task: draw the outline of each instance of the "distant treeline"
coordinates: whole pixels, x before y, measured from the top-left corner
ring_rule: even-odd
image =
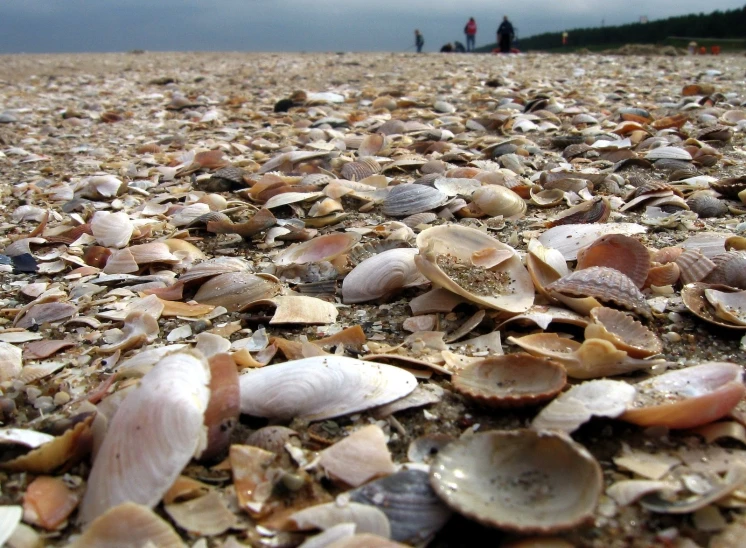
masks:
[[[746,26],[746,4],[743,8],[725,11],[718,10],[708,14],[703,13],[672,17],[648,22],[593,28],[568,29],[567,48],[577,48],[603,45],[636,44],[652,44],[665,42],[667,38],[677,37],[686,38],[713,38],[746,40],[745,32]],[[562,47],[562,32],[551,32],[520,39],[518,46],[522,51],[555,49]],[[746,41],[742,41],[739,46],[743,47]]]

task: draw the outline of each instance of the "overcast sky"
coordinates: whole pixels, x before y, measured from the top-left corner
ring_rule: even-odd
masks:
[[[419,27],[425,38],[425,51],[436,51],[446,42],[463,39],[462,29],[469,17],[474,16],[478,25],[477,46],[495,41],[495,32],[503,14],[507,14],[515,26],[519,38],[543,32],[606,25],[634,22],[644,15],[650,20],[703,11],[724,10],[744,7],[744,0],[576,0],[522,0],[515,2],[488,0],[463,0],[459,2],[428,0],[0,0],[0,53],[27,52],[104,52],[140,49],[160,51],[403,51],[414,45],[413,30]]]

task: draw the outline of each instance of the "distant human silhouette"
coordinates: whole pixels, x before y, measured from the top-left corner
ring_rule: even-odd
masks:
[[[415,36],[415,45],[418,53],[421,53],[424,45],[424,38],[423,36],[417,28],[414,32]]]
[[[453,51],[459,53],[467,52],[464,46],[461,42],[457,41],[456,40],[453,44]]]
[[[466,52],[473,51],[475,47],[475,38],[477,31],[477,25],[474,18],[471,17],[464,28],[464,32],[466,36]]]
[[[511,49],[511,43],[514,38],[514,29],[506,14],[497,30],[497,37],[500,53],[510,53]]]
[[[447,43],[441,47],[440,52],[444,52],[448,53],[453,52],[453,46],[450,42],[448,43]]]

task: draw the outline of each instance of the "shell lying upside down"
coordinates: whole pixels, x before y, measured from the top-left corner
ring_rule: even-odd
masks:
[[[613,343],[617,348],[626,352],[633,358],[645,358],[662,352],[663,346],[661,341],[654,333],[625,313],[614,309],[602,307],[592,309],[590,315],[593,321],[585,328],[585,339],[597,338],[607,340]]]

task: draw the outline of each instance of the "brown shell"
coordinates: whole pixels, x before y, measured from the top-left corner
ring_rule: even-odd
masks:
[[[620,234],[608,234],[599,238],[590,245],[578,252],[577,271],[594,266],[602,266],[614,268],[627,275],[635,284],[638,288],[642,288],[650,270],[650,257],[647,248],[635,238]]]
[[[658,250],[654,253],[652,257],[652,261],[658,263],[662,264],[666,264],[674,261],[684,252],[684,248],[679,247],[675,246],[665,247]]]
[[[716,182],[710,183],[710,188],[727,197],[732,198],[736,198],[741,191],[746,190],[746,175],[742,176],[722,179]]]
[[[633,358],[645,358],[662,352],[663,348],[661,340],[650,330],[624,312],[604,307],[596,307],[591,312],[592,323],[585,328],[585,339],[600,338],[612,342],[616,348],[624,351]]]
[[[654,263],[649,270],[647,278],[643,287],[648,287],[653,286],[660,287],[669,285],[673,286],[678,282],[680,275],[680,267],[674,262],[663,264]]]
[[[566,372],[562,365],[554,361],[536,357],[523,353],[515,353],[488,358],[468,365],[453,375],[452,382],[456,391],[482,404],[497,407],[519,407],[537,404],[552,398],[562,390],[566,383]]]
[[[703,280],[708,283],[721,284],[740,289],[746,289],[746,251],[739,251],[733,250],[716,256],[711,261],[715,264],[714,268]]]
[[[342,178],[351,181],[360,181],[370,176],[381,172],[381,167],[375,159],[371,158],[361,158],[360,160],[343,165],[340,172]]]
[[[592,201],[583,203],[573,207],[561,213],[546,225],[549,228],[561,225],[570,224],[579,224],[602,223],[606,222],[611,212],[611,207],[609,201],[604,197],[596,198]]]
[[[705,289],[714,289],[726,292],[734,292],[738,290],[727,286],[714,284],[700,283],[692,283],[682,287],[681,296],[683,301],[688,310],[701,319],[713,324],[731,329],[742,330],[746,330],[746,326],[737,325],[726,321],[718,317],[714,308],[705,297]]]
[[[547,291],[551,294],[561,294],[576,297],[592,297],[603,302],[611,302],[619,306],[633,311],[647,317],[651,317],[651,311],[643,295],[632,280],[626,275],[616,269],[600,266],[595,266],[576,271],[547,286]]]
[[[700,281],[706,278],[710,272],[717,266],[711,260],[704,256],[699,249],[690,248],[685,250],[675,261],[679,266],[681,270],[680,278],[683,284],[687,284]]]

